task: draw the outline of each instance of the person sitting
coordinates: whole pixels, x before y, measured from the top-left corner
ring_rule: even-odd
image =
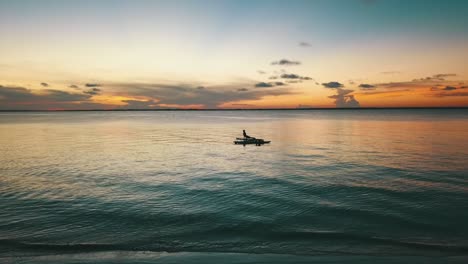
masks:
[[[254,138],[247,135],[245,130],[243,130],[243,134],[244,138],[249,139],[254,139]]]

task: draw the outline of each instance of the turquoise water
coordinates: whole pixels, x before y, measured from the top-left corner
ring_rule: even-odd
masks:
[[[468,110],[369,110],[136,112],[64,112],[0,113],[0,263],[150,263],[154,261],[165,263],[283,263],[288,262],[307,263],[311,261],[334,263],[352,262],[363,263],[385,262],[440,263],[466,263],[468,256]],[[268,146],[234,145],[232,141],[241,135],[244,128],[248,134],[273,141]]]

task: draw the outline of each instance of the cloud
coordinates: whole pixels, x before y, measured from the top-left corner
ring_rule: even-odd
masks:
[[[451,73],[447,74],[437,74],[433,75],[433,78],[437,78],[441,79],[439,78],[455,77],[457,76],[457,74]]]
[[[468,92],[452,92],[450,93],[444,92],[436,94],[433,96],[438,97],[463,97],[468,96]]]
[[[267,72],[260,70],[258,70],[257,73],[260,74],[266,74]]]
[[[196,87],[196,89],[200,90],[207,89],[203,86],[200,86]]]
[[[43,82],[39,84],[41,84],[41,86],[46,87],[50,86],[49,85],[48,83]]]
[[[90,89],[86,91],[83,92],[83,93],[91,95],[96,95],[100,94],[101,90],[102,89],[97,88],[93,88],[91,89]]]
[[[280,75],[281,78],[286,79],[292,79],[309,80],[313,80],[313,78],[305,76],[301,76],[296,74],[291,74],[293,73],[290,74],[284,73]]]
[[[359,84],[361,85],[357,86],[363,90],[374,90],[377,86],[369,84]]]
[[[140,83],[121,83],[105,84],[110,87],[106,91],[106,95],[124,96],[148,100],[156,100],[160,106],[168,106],[168,105],[180,107],[189,106],[196,106],[208,108],[217,108],[224,104],[230,104],[246,100],[258,100],[266,96],[277,96],[281,95],[294,94],[295,92],[286,87],[277,88],[272,86],[267,89],[249,89],[238,91],[250,83],[243,82],[241,83],[235,83],[218,86],[212,86],[208,88],[200,90],[189,84]]]
[[[282,86],[287,85],[286,83],[277,81],[275,82],[267,82],[269,83],[264,82],[260,82],[255,84],[254,87],[261,88],[266,88],[278,86]]]
[[[43,110],[53,108],[68,108],[72,109],[82,103],[89,103],[90,95],[73,93],[57,90],[49,89],[37,91],[21,87],[10,87],[0,86],[0,109],[5,110]]]
[[[360,104],[353,95],[349,95],[355,90],[344,89],[340,88],[336,88],[336,90],[337,94],[327,97],[335,100],[334,102],[337,108],[356,108],[360,107]]]
[[[126,105],[124,106],[119,107],[119,108],[126,109],[158,109],[162,108],[157,104],[157,102],[153,100],[123,100],[122,102],[126,103]]]
[[[217,108],[247,101],[255,101],[267,96],[278,96],[298,93],[283,82],[271,82],[269,89],[250,89],[244,88],[253,84],[249,81],[241,81],[241,82],[205,87],[184,83],[146,83],[130,82],[126,83],[112,82],[106,82],[105,96],[112,98],[126,97],[123,101],[125,109],[134,108],[142,109],[163,108]],[[104,92],[99,87],[89,87],[77,93],[50,89],[38,90],[32,90],[20,87],[6,87],[0,86],[0,110],[29,110],[66,109],[121,109],[121,106],[96,103],[92,102],[92,97]]]
[[[344,85],[338,82],[334,81],[326,83],[322,83],[322,87],[323,86],[327,88],[340,88],[344,87]]]
[[[453,86],[446,86],[446,87],[441,90],[443,90],[447,91],[456,90],[457,88]]]
[[[413,79],[412,82],[428,82],[432,81],[435,82],[440,81],[444,81],[447,79],[445,78],[453,77],[457,76],[457,74],[451,73],[444,73],[440,74],[435,74],[431,76],[426,77],[417,79]]]
[[[95,83],[86,83],[85,86],[88,87],[99,87],[103,85],[96,83]]]
[[[272,62],[271,64],[274,65],[299,65],[302,63],[298,61],[294,61],[285,59],[280,59],[282,60]]]
[[[287,74],[285,73],[283,74],[279,77],[286,79],[297,79],[302,78],[299,75],[295,74]]]
[[[278,79],[278,76],[271,76],[267,79]]]
[[[76,85],[72,84],[73,85],[69,85],[69,88],[77,89],[81,89]]]
[[[388,97],[396,97],[404,95],[401,93],[403,92],[407,92],[412,91],[409,89],[394,89],[390,90],[386,90],[380,91],[374,90],[370,91],[364,90],[365,92],[356,93],[356,95],[388,95]]]
[[[306,42],[299,42],[299,46],[304,47],[309,47],[312,45],[310,43]]]
[[[429,89],[434,88],[431,90],[439,90],[435,87],[445,87],[449,86],[457,88],[459,81],[455,80],[447,80],[447,78],[454,77],[458,74],[450,73],[439,73],[441,74],[436,74],[426,77],[410,80],[412,81],[391,82],[374,84],[374,86],[378,86],[378,88],[386,90],[391,89],[399,89],[397,90],[406,89],[410,89],[414,90],[421,89]],[[448,88],[449,90],[452,88]]]
[[[272,83],[276,86],[281,86],[288,85],[286,83],[282,82],[274,82]]]
[[[355,91],[354,90],[348,89],[343,89],[344,85],[340,83],[335,81],[333,81],[326,83],[322,83],[322,85],[326,88],[335,89],[336,93],[335,95],[328,96],[328,98],[336,100],[334,102],[337,108],[355,108],[360,107],[360,103],[357,100],[354,95],[350,94]]]
[[[257,83],[254,86],[258,88],[265,88],[271,87],[275,86],[271,83],[261,82]]]

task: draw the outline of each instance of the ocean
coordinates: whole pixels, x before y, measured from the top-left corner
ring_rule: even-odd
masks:
[[[355,110],[226,111],[156,111],[0,112],[0,263],[319,263],[468,263],[468,109],[363,109]],[[244,128],[250,136],[272,141],[262,146],[233,144],[234,139],[241,136]]]

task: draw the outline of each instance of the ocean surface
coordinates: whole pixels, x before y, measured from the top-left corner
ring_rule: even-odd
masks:
[[[468,263],[468,109],[418,110],[314,110],[272,111],[52,112],[0,113],[0,263],[322,263]],[[233,145],[233,139],[242,136],[242,128],[251,136],[273,141],[267,145]]]

